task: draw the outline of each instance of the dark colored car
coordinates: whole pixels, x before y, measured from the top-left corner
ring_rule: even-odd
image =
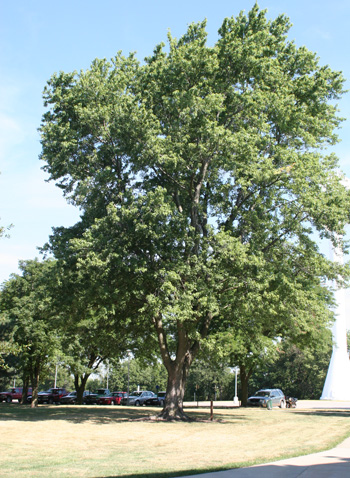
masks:
[[[166,394],[165,390],[164,392],[157,392],[159,393],[155,396],[153,396],[145,400],[144,404],[152,406],[152,405],[157,406],[164,406],[164,402]]]
[[[119,405],[121,404],[121,400],[125,397],[127,397],[127,393],[125,392],[112,392],[111,394],[104,396],[100,396],[97,400],[97,404],[102,405]]]
[[[68,395],[61,397],[60,402],[60,404],[66,404],[64,405],[71,404],[76,404],[77,402],[77,392],[75,391],[71,392]],[[84,391],[83,394],[83,403],[86,396],[90,395],[92,393],[89,391]]]
[[[164,406],[164,402],[166,397],[166,392],[164,391],[162,392],[158,392],[158,394],[157,394],[159,406],[163,407]]]
[[[251,406],[255,406],[268,407],[270,402],[272,406],[283,408],[287,407],[286,406],[286,399],[284,393],[279,389],[262,389],[258,391],[254,395],[248,398],[247,404]]]
[[[83,403],[88,405],[97,404],[97,402],[100,397],[109,396],[111,393],[109,389],[105,389],[101,388],[102,389],[98,389],[93,393],[91,393],[84,398]]]
[[[75,404],[77,399],[77,392],[70,392],[69,394],[61,398],[60,403],[61,404]]]
[[[13,400],[17,400],[19,403],[22,399],[22,394],[23,388],[21,387],[13,387],[7,391],[3,392],[0,393],[0,402],[5,401],[10,404]],[[32,394],[32,388],[28,388],[27,396]]]
[[[39,404],[46,403],[52,404],[53,403],[60,403],[62,397],[63,397],[69,394],[68,393],[64,388],[50,388],[49,390],[41,392],[38,393],[38,402]]]

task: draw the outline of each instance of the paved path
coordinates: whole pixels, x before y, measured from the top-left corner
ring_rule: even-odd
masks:
[[[350,437],[341,444],[330,450],[313,454],[255,466],[224,471],[196,475],[192,475],[193,478],[197,478],[201,477],[206,478],[294,478],[298,477],[305,478],[350,478]]]
[[[350,437],[333,449],[317,453],[259,465],[231,470],[194,475],[191,477],[200,478],[284,478],[350,478]],[[344,402],[314,401],[310,402],[302,401],[298,404],[298,408],[319,409],[350,409],[350,402]],[[190,478],[188,476],[182,478]]]

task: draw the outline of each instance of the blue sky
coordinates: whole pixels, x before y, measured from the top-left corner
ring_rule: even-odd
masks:
[[[42,91],[46,82],[54,72],[87,69],[94,57],[111,59],[119,49],[125,54],[135,50],[140,60],[152,53],[154,45],[165,40],[169,29],[176,38],[184,33],[189,23],[207,19],[208,40],[211,45],[217,40],[217,31],[225,17],[235,16],[242,10],[248,12],[255,2],[246,0],[218,0],[214,1],[198,0],[179,0],[172,2],[155,0],[126,2],[107,0],[92,1],[64,0],[57,2],[38,0],[18,0],[14,2],[2,2],[0,11],[0,225],[14,224],[9,239],[0,238],[0,284],[16,271],[20,259],[31,259],[38,255],[37,247],[46,242],[53,226],[69,226],[79,219],[79,211],[67,204],[59,189],[47,182],[39,160],[40,148],[38,129],[43,114]],[[328,64],[333,69],[343,71],[345,77],[350,79],[349,37],[350,23],[350,2],[346,0],[335,0],[331,2],[322,0],[260,0],[259,7],[268,9],[268,17],[273,18],[284,12],[293,24],[289,38],[317,53],[321,64]],[[339,132],[342,142],[333,149],[340,159],[343,171],[350,177],[350,93],[339,102],[341,116],[349,118]],[[350,80],[346,86],[350,91]]]

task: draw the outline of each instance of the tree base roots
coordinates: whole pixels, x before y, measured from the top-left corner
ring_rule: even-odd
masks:
[[[172,410],[164,409],[162,411],[157,417],[158,420],[171,421],[184,421],[188,422],[195,421],[195,420],[186,415],[182,409],[177,409],[176,411]]]

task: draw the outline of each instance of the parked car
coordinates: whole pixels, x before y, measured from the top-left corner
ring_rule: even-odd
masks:
[[[27,396],[27,402],[30,403],[32,402],[32,394],[31,394]],[[42,392],[40,392],[39,391],[38,396],[41,394],[45,394],[48,392],[46,391]]]
[[[41,392],[38,393],[38,402],[39,404],[46,403],[52,404],[53,403],[60,403],[62,397],[63,397],[69,394],[68,393],[64,388],[50,388],[49,390]]]
[[[158,392],[158,394],[156,396],[147,398],[144,403],[145,405],[164,406],[164,402],[166,393],[165,391],[163,392]]]
[[[5,401],[10,404],[13,400],[17,400],[19,403],[22,399],[22,394],[23,388],[21,387],[14,387],[4,392],[0,392],[0,402]],[[32,388],[28,388],[27,396],[32,394]]]
[[[144,405],[146,401],[153,398],[157,399],[157,395],[154,392],[150,391],[134,391],[128,396],[130,397],[125,397],[123,398],[121,403],[124,405],[128,404],[129,405],[141,406]]]
[[[66,404],[64,405],[71,404],[75,404],[77,399],[77,392],[73,391],[75,392],[71,392],[67,395],[61,398],[60,403],[61,404]]]
[[[101,388],[102,389],[98,389],[93,393],[91,393],[85,397],[84,398],[83,403],[89,405],[93,404],[97,404],[97,401],[100,397],[109,396],[111,393],[109,389],[105,389]]]
[[[166,397],[166,392],[164,391],[162,392],[158,392],[157,396],[158,400],[158,402],[159,406],[163,407],[164,406],[164,402]]]
[[[77,393],[78,392],[74,391],[68,394],[60,399],[60,403],[63,404],[67,405],[68,404],[76,404],[77,402]],[[85,398],[85,397],[91,394],[91,392],[86,390],[83,393],[83,403]]]
[[[286,406],[286,401],[285,396],[280,389],[263,389],[256,392],[253,396],[249,397],[247,403],[251,406],[256,406],[267,407],[270,400],[271,400],[272,406],[283,408]]]
[[[100,396],[97,400],[97,404],[102,405],[119,405],[121,404],[121,400],[125,397],[127,397],[127,393],[125,392],[113,392],[108,395],[104,396]]]

